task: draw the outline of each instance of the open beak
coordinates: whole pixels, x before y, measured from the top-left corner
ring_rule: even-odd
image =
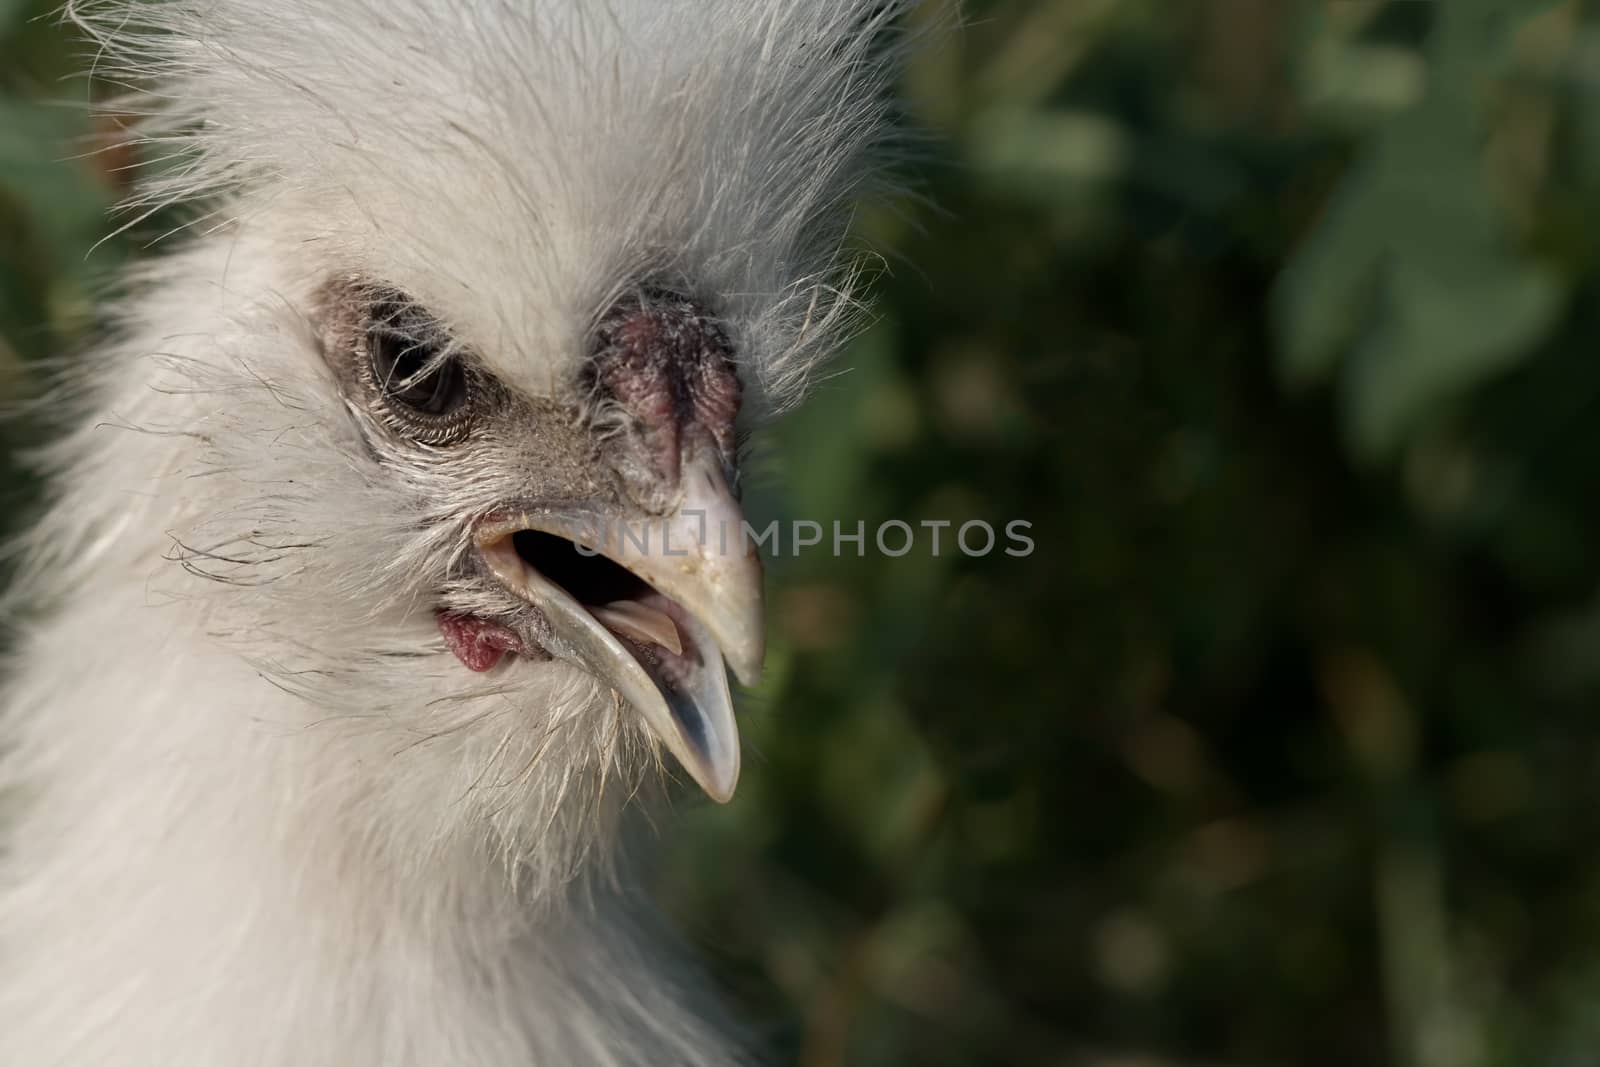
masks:
[[[513,515],[497,514],[479,525],[474,538],[484,563],[503,586],[541,611],[551,624],[547,650],[601,679],[639,712],[659,739],[710,797],[723,803],[732,797],[740,769],[740,747],[724,661],[747,686],[757,681],[765,649],[760,557],[744,532],[743,517],[714,452],[706,448],[685,455],[681,471],[682,496],[677,508],[662,516],[626,515],[577,506],[536,507]]]

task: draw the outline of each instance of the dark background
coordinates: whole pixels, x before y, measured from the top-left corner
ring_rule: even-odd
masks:
[[[735,805],[689,804],[668,837],[668,900],[752,1017],[802,1067],[917,1065],[1572,1067],[1600,1063],[1600,500],[1600,3],[1517,0],[974,0],[962,30],[912,63],[903,96],[931,142],[904,175],[922,197],[862,215],[862,238],[888,253],[872,327],[811,402],[771,440],[753,504],[757,514],[824,519],[1032,521],[1032,556],[932,554],[926,536],[907,557],[809,555],[772,561],[775,639],[767,679],[744,714],[750,754]],[[69,158],[95,136],[82,108],[84,49],[33,0],[0,0],[0,396],[18,396],[38,361],[92,337],[91,293],[160,232],[148,226],[99,246],[127,157]]]

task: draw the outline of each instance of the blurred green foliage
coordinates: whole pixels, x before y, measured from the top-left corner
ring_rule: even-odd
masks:
[[[962,30],[915,59],[903,93],[932,143],[906,171],[922,204],[866,216],[863,236],[894,254],[878,286],[877,324],[767,448],[750,507],[767,518],[1031,521],[1038,549],[1027,559],[918,550],[900,559],[819,553],[772,561],[776,640],[767,680],[747,703],[748,767],[734,806],[689,806],[662,872],[673,908],[788,1063],[911,1065],[1562,1067],[1600,1062],[1600,417],[1600,4],[1575,0],[972,0]],[[82,340],[92,288],[149,236],[121,235],[89,254],[123,174],[104,156],[68,158],[95,142],[70,73],[85,57],[36,0],[0,0],[0,388],[13,393],[32,363]]]

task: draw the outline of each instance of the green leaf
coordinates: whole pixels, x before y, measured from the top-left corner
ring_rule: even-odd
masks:
[[[71,110],[27,103],[13,99],[0,99],[0,187],[22,203],[34,228],[64,254],[80,259],[104,222],[111,195],[85,165],[68,165],[66,161],[83,132],[81,117]]]
[[[28,0],[0,0],[0,39],[10,32],[22,21],[29,6]]]
[[[1523,360],[1554,325],[1564,305],[1566,288],[1562,279],[1536,266],[1486,258],[1462,262],[1452,269],[1423,269],[1414,261],[1402,261],[1390,269],[1384,299],[1388,312],[1351,356],[1351,368],[1345,379],[1346,423],[1351,444],[1360,457],[1371,460],[1389,455],[1402,443],[1407,429],[1440,403]]]
[[[1272,304],[1281,378],[1297,388],[1338,378],[1350,448],[1366,460],[1392,455],[1411,429],[1443,401],[1527,357],[1554,323],[1564,303],[1564,280],[1519,250],[1485,177],[1484,124],[1480,102],[1485,74],[1501,67],[1507,54],[1508,25],[1544,5],[1488,0],[1464,0],[1439,10],[1439,25],[1429,43],[1430,81],[1425,97],[1385,127],[1349,174],[1319,226],[1278,281]]]
[[[75,142],[81,143],[82,118],[79,112],[0,97],[0,220],[9,219],[18,231],[7,256],[0,256],[0,329],[20,351],[38,354],[51,348],[50,334],[37,329],[43,321],[71,319],[104,259],[90,260],[88,253],[108,228],[106,214],[112,194],[85,163],[68,159]]]

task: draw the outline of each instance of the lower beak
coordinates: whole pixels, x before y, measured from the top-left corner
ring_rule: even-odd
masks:
[[[746,685],[757,681],[765,648],[760,557],[745,534],[743,516],[723,474],[720,459],[708,450],[686,456],[681,471],[682,498],[676,509],[666,515],[628,518],[579,508],[539,508],[481,523],[475,538],[484,563],[504,586],[537,608],[551,623],[549,651],[596,676],[634,707],[665,746],[708,795],[721,803],[731,799],[740,770],[740,750],[725,662]],[[649,585],[649,592],[611,604],[584,604],[528,562],[515,546],[515,535],[525,530],[553,534],[576,543],[582,555],[603,555]]]

